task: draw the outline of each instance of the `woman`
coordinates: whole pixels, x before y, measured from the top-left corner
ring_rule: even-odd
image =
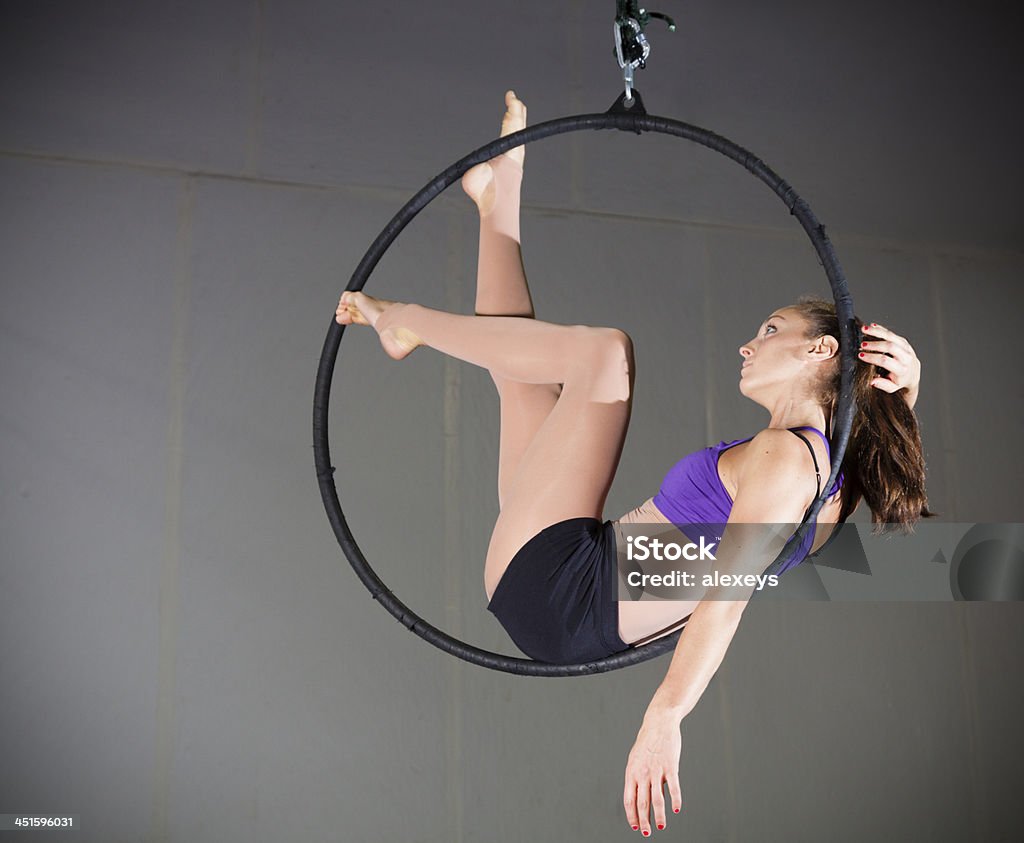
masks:
[[[599,658],[668,633],[686,622],[665,679],[651,701],[627,764],[623,805],[633,829],[650,834],[650,808],[660,829],[666,824],[662,784],[667,781],[675,812],[681,804],[678,776],[681,719],[692,709],[722,661],[750,594],[717,592],[698,602],[618,602],[615,595],[616,547],[621,547],[623,526],[645,521],[678,526],[710,512],[731,524],[797,524],[820,490],[821,469],[830,466],[827,436],[838,383],[838,328],[831,304],[810,300],[776,310],[744,346],[740,391],[770,411],[770,425],[754,437],[691,454],[670,471],[658,495],[616,521],[603,521],[603,507],[619,460],[630,415],[634,373],[631,338],[616,329],[536,321],[519,250],[519,200],[525,148],[520,147],[467,171],[462,185],[481,213],[475,316],[457,315],[347,292],[342,295],[336,315],[338,323],[373,325],[387,354],[400,360],[421,344],[488,369],[500,395],[499,513],[487,552],[484,581],[490,608],[523,652],[544,662],[573,663]],[[844,463],[844,481],[819,512],[816,524],[827,527],[847,518],[863,495],[877,522],[909,524],[927,513],[919,438],[912,409],[921,368],[910,344],[883,327],[865,325],[858,395],[861,407]],[[762,572],[777,554],[785,537],[773,544],[740,536],[726,528],[716,555],[723,570]],[[526,107],[509,90],[501,135],[524,128]],[[830,531],[810,535],[802,550],[817,551]],[[884,364],[889,376],[879,376],[872,364]],[[802,436],[800,428],[813,429],[818,435]]]

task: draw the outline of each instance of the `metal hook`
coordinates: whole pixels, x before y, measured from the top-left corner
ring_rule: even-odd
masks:
[[[633,72],[636,67],[643,67],[650,52],[650,45],[642,32],[640,23],[635,18],[628,18],[621,25],[618,20],[612,25],[615,38],[616,55],[619,66],[623,69],[623,73],[626,102],[631,101],[634,77]],[[642,54],[635,59],[628,61],[624,58],[621,27],[623,24],[631,27],[634,32],[635,43],[641,48]]]

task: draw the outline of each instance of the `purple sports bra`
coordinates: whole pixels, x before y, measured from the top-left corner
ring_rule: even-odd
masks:
[[[728,521],[733,503],[718,474],[718,460],[722,452],[738,444],[750,441],[753,436],[707,447],[687,455],[674,465],[665,476],[659,492],[653,500],[658,510],[692,540],[698,539],[690,533],[721,532]],[[816,529],[810,529],[798,550],[790,557],[782,571],[788,570],[806,557],[814,543]],[[813,427],[803,426],[788,430],[812,430],[823,439],[831,461],[829,441],[825,434]],[[841,473],[837,481],[829,491],[829,498],[842,487],[843,477]],[[812,449],[811,455],[819,475],[819,492],[820,488],[820,472]]]

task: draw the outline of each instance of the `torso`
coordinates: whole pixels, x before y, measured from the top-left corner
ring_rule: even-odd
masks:
[[[645,643],[671,633],[684,623],[699,601],[659,601],[655,602],[619,601],[619,634],[623,641],[632,645]],[[740,473],[750,441],[737,444],[722,451],[718,456],[717,469],[718,477],[730,500],[734,502],[738,489],[736,478]],[[810,553],[816,552],[828,541],[838,521],[841,508],[841,495],[837,491],[822,507],[817,516],[815,534]],[[671,524],[670,519],[660,512],[652,497],[614,522],[618,539],[623,538],[619,524],[650,523]],[[809,437],[823,475],[822,484],[827,482],[830,465],[824,443],[813,434]],[[812,472],[811,483],[815,480]]]

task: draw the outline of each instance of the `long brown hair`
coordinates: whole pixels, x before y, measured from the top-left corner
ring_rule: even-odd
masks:
[[[856,371],[854,393],[857,407],[842,464],[844,480],[841,492],[840,520],[846,521],[863,497],[871,512],[875,533],[894,531],[910,533],[917,520],[937,514],[928,509],[925,488],[925,462],[917,417],[900,392],[888,393],[869,384],[880,375],[880,367],[859,362]],[[834,303],[817,297],[803,296],[792,306],[807,322],[807,339],[829,335],[839,341],[839,326]],[[837,408],[840,383],[840,355],[836,355],[834,368],[820,385],[818,401],[829,410],[830,419]],[[861,335],[862,320],[855,318],[858,340]]]

